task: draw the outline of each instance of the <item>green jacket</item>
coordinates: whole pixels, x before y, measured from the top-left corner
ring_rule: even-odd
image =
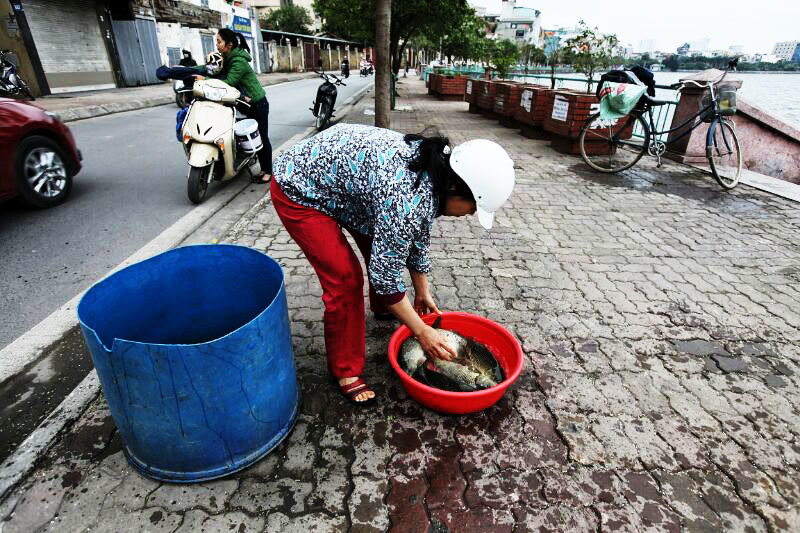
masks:
[[[265,93],[257,78],[256,74],[249,64],[252,58],[248,52],[241,48],[234,48],[225,56],[222,71],[214,77],[221,80],[230,85],[239,89],[246,95],[250,97],[253,103],[257,102],[265,97]],[[205,67],[203,66],[197,69],[205,71]]]

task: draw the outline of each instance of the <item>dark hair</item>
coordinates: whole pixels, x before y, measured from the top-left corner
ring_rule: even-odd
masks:
[[[454,172],[449,164],[450,154],[445,152],[445,148],[450,146],[448,138],[441,135],[437,128],[429,127],[418,134],[407,134],[404,138],[405,142],[409,144],[416,141],[420,142],[408,165],[409,170],[419,173],[425,171],[430,178],[433,186],[433,194],[438,200],[438,204],[436,216],[443,214],[446,197],[451,196],[459,196],[474,201],[474,195],[463,179]],[[419,176],[413,187],[418,187],[420,182]]]
[[[227,28],[223,28],[218,31],[218,33],[221,39],[226,43],[232,45],[232,48],[241,48],[248,52],[251,52],[244,36],[239,33]]]

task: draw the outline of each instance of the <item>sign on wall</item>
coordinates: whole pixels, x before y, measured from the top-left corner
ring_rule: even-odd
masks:
[[[251,28],[251,22],[249,18],[242,17],[235,15],[233,17],[233,21],[231,25],[231,29],[244,35],[248,37],[252,37]]]
[[[552,117],[553,119],[561,121],[565,121],[567,120],[569,104],[568,100],[563,97],[557,94],[554,99]]]
[[[522,107],[529,113],[531,112],[532,102],[532,91],[528,90],[523,90],[520,101],[520,106]]]

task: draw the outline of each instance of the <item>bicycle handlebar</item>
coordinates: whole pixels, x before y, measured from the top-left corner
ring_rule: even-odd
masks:
[[[684,80],[670,85],[670,89],[680,90],[687,84],[692,84],[700,88],[707,88],[722,82],[730,71],[731,70],[735,71],[739,61],[742,56],[740,55],[735,57],[729,62],[727,67],[720,78],[715,81],[707,81],[699,82],[695,80]]]

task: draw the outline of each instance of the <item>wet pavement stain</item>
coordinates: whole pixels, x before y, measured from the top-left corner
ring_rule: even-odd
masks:
[[[0,464],[4,461],[16,448],[62,401],[83,379],[93,367],[90,354],[85,345],[80,327],[76,325],[59,341],[44,351],[43,355],[22,372],[0,384],[0,395],[4,400],[4,407],[0,408]]]

